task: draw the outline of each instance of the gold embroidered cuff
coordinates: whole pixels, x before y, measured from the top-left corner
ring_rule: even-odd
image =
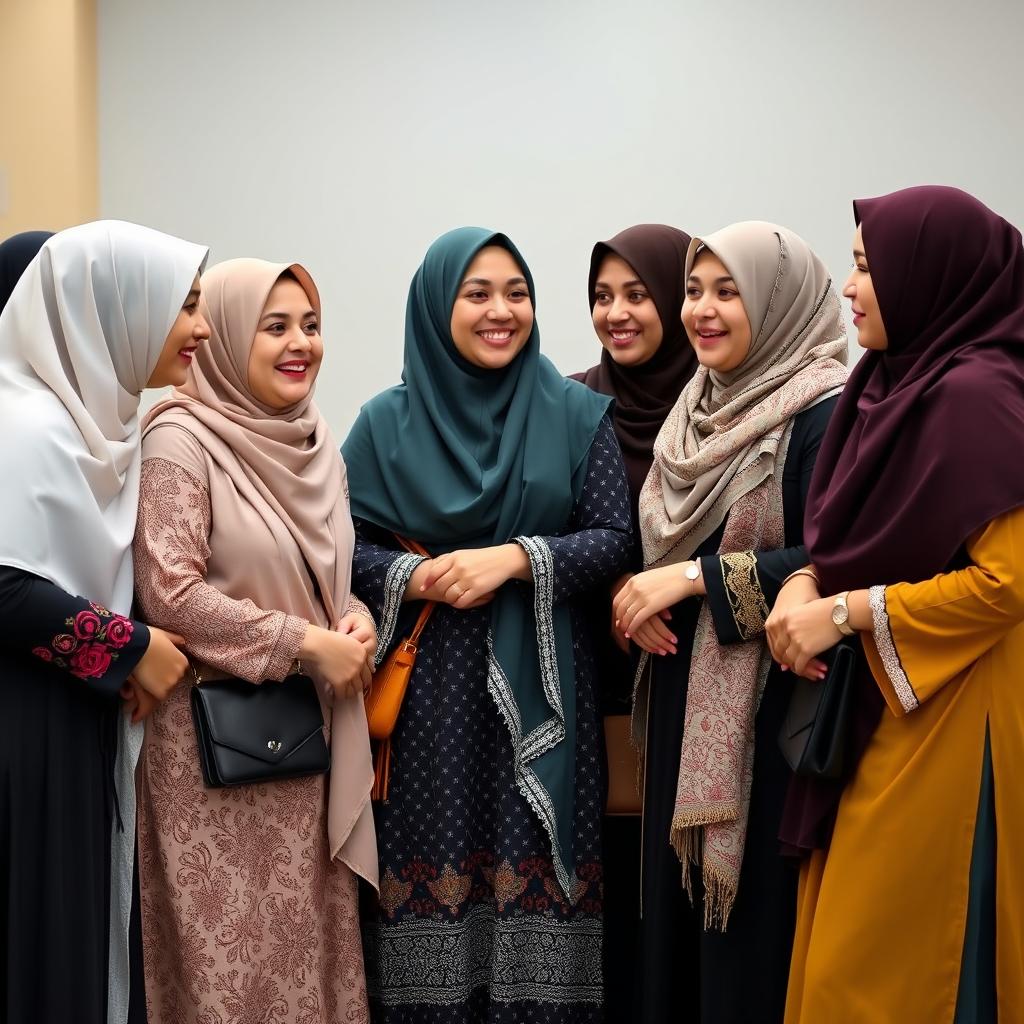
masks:
[[[738,634],[744,640],[752,640],[763,634],[765,622],[770,612],[758,579],[756,557],[752,551],[722,554],[720,558],[726,593]]]

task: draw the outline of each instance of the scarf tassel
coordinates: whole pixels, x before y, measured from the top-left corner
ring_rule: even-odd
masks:
[[[694,903],[691,871],[692,867],[702,867],[702,878],[704,890],[704,931],[715,929],[724,933],[736,898],[736,887],[733,881],[724,877],[712,864],[706,862],[702,864],[703,828],[699,826],[680,827],[674,823],[671,834],[672,844],[681,864],[682,872],[682,884],[693,907]]]

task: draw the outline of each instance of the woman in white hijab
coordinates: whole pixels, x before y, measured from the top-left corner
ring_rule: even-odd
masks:
[[[179,682],[188,664],[174,636],[131,619],[133,574],[131,546],[136,523],[140,470],[139,402],[143,389],[182,383],[194,351],[210,332],[198,311],[199,279],[207,249],[136,225],[109,220],[75,227],[47,239],[22,274],[0,316],[0,472],[5,485],[0,517],[0,889],[0,1018],[11,1024],[45,1021],[120,1024],[128,1018],[128,926],[131,901],[134,833],[133,771],[141,736],[140,719]],[[132,721],[119,714],[118,692],[125,696]]]

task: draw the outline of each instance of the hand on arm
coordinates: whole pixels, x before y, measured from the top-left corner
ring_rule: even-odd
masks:
[[[688,562],[647,570],[631,577],[618,593],[613,602],[613,616],[617,626],[627,638],[634,639],[643,649],[653,653],[675,653],[676,638],[663,622],[671,617],[668,608],[687,597],[704,595],[705,591],[702,577],[688,578],[686,569],[698,563]]]
[[[184,678],[189,667],[188,658],[179,648],[185,644],[184,638],[177,634],[149,626],[150,640],[146,651],[129,678],[134,685],[158,703],[164,701]]]
[[[366,691],[369,687],[372,676],[372,659],[368,657],[363,643],[350,633],[343,633],[329,630],[310,624],[307,628],[298,656],[313,678],[330,690],[336,697],[343,698],[353,697]]]
[[[432,600],[445,603],[462,610],[479,607],[491,601],[499,588],[511,579],[531,580],[531,571],[528,556],[519,544],[510,543],[481,549],[461,549],[421,563],[413,572],[405,596],[411,600]]]
[[[836,601],[835,596],[820,598],[816,580],[806,576],[794,576],[786,582],[766,623],[766,633],[772,655],[784,670],[789,669],[806,678],[819,681],[826,675],[826,666],[817,656],[839,642],[844,636],[831,617]],[[848,593],[849,626],[857,631],[871,630],[872,622],[867,589]]]

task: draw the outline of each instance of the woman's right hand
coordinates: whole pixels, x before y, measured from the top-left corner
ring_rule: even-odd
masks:
[[[790,668],[785,662],[784,658],[787,615],[791,611],[821,598],[816,581],[811,577],[804,574],[790,578],[779,591],[773,608],[765,623],[765,632],[770,652],[774,660],[780,664],[784,671]],[[823,661],[815,658],[807,665],[812,677],[820,678],[828,668]]]
[[[132,677],[137,684],[158,702],[164,701],[185,676],[189,666],[188,657],[179,649],[186,642],[182,636],[151,626],[149,630],[150,636],[149,644],[145,653],[132,672]]]
[[[366,649],[360,641],[350,634],[344,634],[324,629],[310,624],[307,629],[305,638],[298,657],[310,667],[315,678],[331,690],[337,698],[346,698],[362,694],[369,686],[372,675],[372,665]]]

